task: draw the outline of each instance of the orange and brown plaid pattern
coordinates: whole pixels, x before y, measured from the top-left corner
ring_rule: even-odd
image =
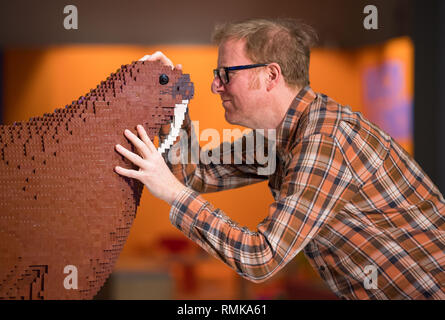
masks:
[[[259,282],[270,278],[302,250],[312,265],[335,293],[343,299],[445,299],[445,202],[441,193],[419,166],[392,138],[348,107],[342,106],[323,94],[316,94],[309,86],[298,94],[277,131],[277,163],[275,172],[269,176],[257,176],[257,165],[237,164],[197,164],[169,165],[175,175],[189,187],[177,197],[170,212],[170,221],[188,237],[249,280]],[[255,232],[241,227],[198,194],[237,187],[266,180],[276,201],[270,205],[267,217],[259,224]]]

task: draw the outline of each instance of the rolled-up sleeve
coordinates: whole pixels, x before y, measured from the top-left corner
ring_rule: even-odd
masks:
[[[257,153],[254,149],[248,147],[249,143],[247,142],[249,139],[256,139],[255,135],[244,135],[236,141],[232,143],[223,143],[218,147],[208,152],[216,154],[220,157],[216,163],[209,162],[208,164],[200,163],[202,150],[200,146],[193,127],[193,124],[187,116],[183,129],[178,140],[167,152],[163,153],[164,160],[172,172],[179,181],[197,192],[204,193],[232,189],[260,182],[267,180],[267,176],[258,174],[260,168],[264,166],[258,163],[256,159]],[[228,150],[230,161],[226,163],[224,150]],[[252,164],[247,164],[247,159],[251,154],[253,158]],[[234,155],[240,156],[239,163],[235,161]],[[243,146],[239,154],[237,150],[237,145]],[[169,157],[174,157],[178,161],[171,162]],[[161,135],[161,140],[165,139],[166,135]],[[263,143],[267,151],[267,141]],[[254,140],[253,146],[257,144]]]

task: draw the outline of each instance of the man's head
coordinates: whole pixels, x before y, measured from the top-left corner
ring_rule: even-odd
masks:
[[[288,95],[293,95],[300,89],[309,84],[309,78],[308,74],[310,50],[316,39],[315,31],[310,27],[295,20],[289,19],[257,19],[233,23],[228,23],[216,26],[212,39],[219,46],[218,59],[218,68],[245,65],[264,63],[269,65],[250,69],[229,71],[229,82],[224,84],[216,76],[212,84],[212,92],[220,94],[226,113],[227,122],[243,125],[252,128],[265,128],[271,126],[265,119],[284,115],[276,112],[277,107],[283,109],[282,105],[286,104],[286,110],[290,103]],[[271,119],[271,124],[277,120]]]

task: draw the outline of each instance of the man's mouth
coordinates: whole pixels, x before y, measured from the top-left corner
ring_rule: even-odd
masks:
[[[179,134],[182,124],[184,120],[188,105],[189,100],[182,100],[182,104],[176,104],[174,111],[174,117],[173,121],[171,125],[170,131],[166,139],[162,142],[158,148],[158,152],[163,153],[173,145],[177,138]]]

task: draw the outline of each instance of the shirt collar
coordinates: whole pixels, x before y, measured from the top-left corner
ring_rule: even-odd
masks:
[[[301,89],[297,95],[293,100],[284,117],[282,121],[278,127],[276,133],[276,143],[277,151],[280,153],[286,154],[292,142],[296,132],[300,118],[307,106],[313,102],[317,98],[316,93],[308,86],[304,87],[306,88]]]

